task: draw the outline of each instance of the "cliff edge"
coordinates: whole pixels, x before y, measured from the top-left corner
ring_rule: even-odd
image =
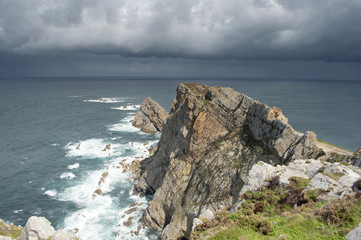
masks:
[[[142,174],[139,181],[135,187],[136,191],[146,194],[154,194],[154,197],[140,220],[149,227],[163,228],[162,239],[172,239],[189,238],[194,218],[198,217],[207,210],[215,212],[226,206],[230,207],[237,202],[248,173],[254,164],[260,161],[274,165],[285,164],[296,159],[306,159],[317,158],[325,153],[317,145],[316,135],[312,132],[300,133],[293,129],[280,109],[276,107],[272,108],[230,88],[218,87],[210,87],[200,84],[180,84],[177,89],[177,96],[173,101],[171,110],[167,121],[163,127],[161,138],[158,144],[158,148],[154,155],[142,162]]]

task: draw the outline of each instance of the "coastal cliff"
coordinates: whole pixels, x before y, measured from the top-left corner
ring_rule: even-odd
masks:
[[[139,181],[135,187],[136,191],[146,194],[155,194],[153,199],[141,218],[141,222],[150,227],[163,229],[162,239],[168,239],[189,238],[193,224],[193,220],[206,211],[216,212],[225,207],[230,207],[237,202],[248,173],[254,164],[260,161],[274,165],[285,164],[296,159],[308,159],[321,157],[324,153],[317,145],[316,135],[312,132],[300,133],[293,129],[280,109],[276,107],[272,108],[230,88],[214,87],[198,84],[180,84],[177,89],[177,95],[173,102],[169,117],[163,128],[161,137],[154,155],[142,162],[142,174]]]

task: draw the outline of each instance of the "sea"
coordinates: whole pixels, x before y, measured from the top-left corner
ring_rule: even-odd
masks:
[[[353,151],[361,146],[361,81],[332,80],[299,80],[216,78],[157,78],[97,77],[95,78],[32,78],[0,79],[0,218],[8,222],[24,226],[28,218],[33,215],[46,217],[56,229],[68,229],[84,240],[133,239],[158,239],[159,232],[145,228],[135,235],[138,220],[151,199],[131,194],[134,183],[131,172],[126,170],[121,163],[130,163],[134,160],[148,157],[148,147],[155,144],[160,140],[160,134],[144,134],[130,124],[144,99],[150,96],[169,112],[178,84],[194,82],[215,86],[230,87],[270,106],[279,106],[291,124],[299,132],[314,131],[320,139]]]

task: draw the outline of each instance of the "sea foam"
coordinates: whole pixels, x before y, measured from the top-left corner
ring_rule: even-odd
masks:
[[[113,107],[110,109],[117,110],[128,111],[132,111],[139,110],[140,109],[140,105],[126,105],[128,106]]]
[[[101,103],[119,103],[124,102],[127,100],[123,98],[115,98],[101,97],[103,98],[95,99],[89,99],[82,101],[84,102]]]
[[[72,178],[76,177],[73,173],[69,172],[65,172],[61,174],[60,177],[62,179],[74,179]]]
[[[119,144],[110,143],[105,140],[101,139],[97,139],[93,138],[94,139],[89,139],[75,143],[73,142],[68,143],[65,147],[66,150],[68,150],[67,156],[70,157],[81,157],[89,159],[100,158],[104,158],[112,156],[117,156],[121,154],[122,152],[121,145]]]
[[[48,191],[44,192],[44,195],[49,195],[47,196],[53,197],[57,195],[57,191],[55,190],[46,190]]]
[[[68,169],[70,170],[73,169],[79,168],[80,164],[78,163],[76,163],[72,165],[68,165],[67,168]]]

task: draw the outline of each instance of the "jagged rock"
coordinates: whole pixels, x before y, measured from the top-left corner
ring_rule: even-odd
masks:
[[[256,162],[261,161],[272,164],[284,164],[296,159],[307,158],[316,158],[324,153],[317,147],[315,134],[311,132],[303,134],[296,131],[287,123],[287,119],[278,108],[272,108],[235,91],[231,88],[211,87],[199,84],[180,84],[177,90],[177,95],[173,102],[169,117],[163,128],[157,150],[153,156],[143,161],[141,165],[142,175],[134,189],[145,194],[155,194],[140,221],[153,228],[163,228],[162,239],[189,238],[193,223],[193,219],[199,216],[204,209],[208,209],[214,212],[232,205],[238,201],[238,196],[249,171]]]
[[[292,177],[300,177],[305,179],[309,179],[315,176],[315,175],[318,171],[323,165],[321,162],[316,160],[311,159],[309,160],[296,160],[290,163],[280,175],[280,179],[279,182],[280,186],[284,186],[289,185],[289,178]]]
[[[203,219],[207,221],[210,221],[214,219],[214,215],[213,212],[208,209],[206,210],[205,210],[199,215],[199,219]]]
[[[19,240],[40,240],[47,239],[51,237],[55,234],[55,231],[51,224],[46,218],[42,217],[33,216],[28,219],[28,220],[19,238]]]
[[[107,144],[103,150],[101,151],[106,151],[111,149],[111,144]]]
[[[317,175],[312,178],[309,184],[306,189],[307,190],[318,189],[322,189],[326,191],[326,195],[331,198],[342,198],[350,194],[354,194],[353,188],[356,182],[360,179],[361,175],[355,172],[349,167],[344,166],[339,163],[326,163],[322,172],[318,173]]]
[[[269,164],[263,162],[259,162],[253,166],[249,172],[244,185],[239,193],[242,194],[249,190],[252,191],[256,190],[261,187],[269,184],[269,181],[276,176],[279,176],[278,183],[279,187],[284,187],[290,184],[289,178],[294,177],[300,177],[306,179],[310,179],[316,175],[316,174],[323,165],[321,161],[312,159],[306,160],[295,160],[292,162],[290,162],[288,166],[280,165],[275,167]]]
[[[361,168],[361,148],[358,148],[356,151],[349,156],[347,157],[346,161],[350,163],[352,165],[356,167],[357,167]]]
[[[277,166],[277,168],[269,164],[265,163],[261,161],[254,165],[249,172],[245,181],[245,183],[242,188],[240,192],[241,195],[247,191],[249,191],[256,190],[261,187],[267,184],[268,184],[268,180],[272,179],[278,173],[283,172],[286,167],[287,166]]]
[[[351,231],[346,235],[346,240],[360,240],[361,238],[361,223],[357,226],[359,227],[357,227]]]
[[[132,121],[132,125],[138,128],[142,131],[148,133],[156,133],[157,131],[161,131],[166,120],[168,116],[168,113],[156,102],[149,97],[141,104],[140,110],[136,113],[135,117]]]
[[[72,234],[65,230],[60,230],[55,233],[55,235],[50,239],[53,240],[74,240],[74,236]]]

